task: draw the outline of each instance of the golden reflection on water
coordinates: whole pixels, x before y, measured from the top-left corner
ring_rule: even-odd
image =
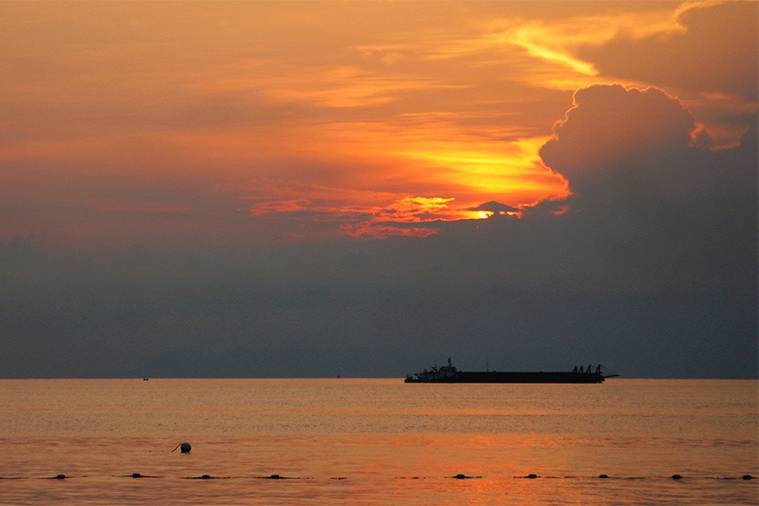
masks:
[[[759,492],[759,481],[713,479],[759,473],[757,430],[757,381],[613,380],[601,385],[405,385],[399,380],[155,380],[0,380],[0,456],[0,478],[0,494],[0,504],[41,504],[64,500],[85,504],[172,503],[238,504],[432,504],[659,503],[664,502],[754,504]],[[190,456],[169,452],[182,439],[194,444]],[[42,479],[60,473],[71,477],[65,480]],[[156,478],[131,479],[133,471]],[[675,472],[686,477],[678,482],[668,478]],[[274,473],[291,479],[261,479]],[[204,474],[223,479],[197,480]],[[472,479],[453,479],[459,472]],[[533,472],[537,479],[523,478]]]

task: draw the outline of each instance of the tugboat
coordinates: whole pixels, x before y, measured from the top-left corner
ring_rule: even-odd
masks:
[[[434,366],[429,370],[425,369],[420,372],[407,375],[404,381],[406,383],[582,383],[587,384],[604,382],[606,378],[618,377],[618,375],[604,375],[600,363],[593,370],[592,363],[585,368],[575,366],[572,371],[546,372],[542,371],[526,372],[502,371],[459,371],[448,357],[447,366],[438,367]]]

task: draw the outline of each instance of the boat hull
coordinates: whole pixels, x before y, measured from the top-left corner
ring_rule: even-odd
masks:
[[[453,374],[441,376],[410,376],[405,379],[405,383],[570,383],[595,384],[604,382],[605,378],[602,374],[594,374],[567,372],[500,372],[496,371],[480,372],[470,372],[458,371]]]

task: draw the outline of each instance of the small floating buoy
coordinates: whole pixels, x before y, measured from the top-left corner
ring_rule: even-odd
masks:
[[[449,477],[456,479],[478,479],[482,478],[482,476],[468,475],[461,473]],[[412,477],[412,479],[418,479],[418,477]]]
[[[191,452],[192,448],[191,444],[188,442],[181,442],[171,451],[172,453],[178,449],[179,448],[181,453],[184,454],[188,454]]]
[[[186,477],[182,479],[203,480],[208,480],[227,479],[231,479],[231,477],[227,476],[213,476],[208,474],[204,474],[200,476],[196,476]],[[146,478],[149,476],[143,476]]]
[[[671,477],[671,479],[676,480],[678,480],[682,479],[682,476],[678,474],[673,474]]]
[[[600,479],[607,479],[610,477],[606,474],[601,474],[597,477]]]
[[[752,475],[748,474],[744,474],[741,479],[744,480],[751,480],[753,478]]]
[[[538,478],[538,475],[536,474],[531,473],[526,476],[526,478],[530,479],[534,479]]]

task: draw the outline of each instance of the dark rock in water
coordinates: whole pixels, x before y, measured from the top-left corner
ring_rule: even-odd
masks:
[[[526,478],[530,479],[534,479],[538,478],[538,475],[536,474],[531,473],[526,476]]]
[[[744,480],[750,480],[754,477],[753,476],[749,474],[746,474],[742,476],[743,481]]]
[[[607,479],[610,477],[606,474],[600,474],[598,477],[598,478],[603,479]]]
[[[671,477],[671,479],[676,480],[678,480],[682,479],[682,476],[678,474],[673,474]]]

